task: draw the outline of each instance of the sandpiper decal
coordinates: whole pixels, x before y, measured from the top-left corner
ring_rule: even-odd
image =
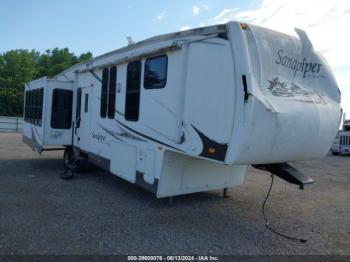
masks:
[[[293,71],[294,71],[293,76],[295,77],[298,72],[301,72],[303,78],[308,77],[312,75],[316,75],[320,74],[322,64],[308,60],[306,57],[302,58],[302,59],[298,57],[292,57],[285,54],[283,49],[279,49],[277,52],[277,57],[278,57],[275,61],[275,63],[285,68],[287,68]]]
[[[96,132],[92,131],[92,139],[93,139],[100,143],[106,143],[107,137],[99,133],[94,133]]]
[[[110,135],[114,138],[120,141],[124,141],[118,137],[119,135],[120,134],[116,132],[108,129],[103,126],[99,124],[98,125],[99,127],[108,134]],[[106,137],[105,135],[104,137]]]
[[[296,84],[292,82],[284,82],[280,81],[278,77],[273,78],[275,79],[269,80],[268,79],[269,85],[267,89],[271,94],[275,96],[291,98],[293,100],[301,102],[309,103],[322,104],[327,104],[329,99],[319,92],[315,90],[309,89],[307,89]]]
[[[54,131],[51,135],[51,136],[53,139],[57,139],[62,137],[64,133],[63,131]]]

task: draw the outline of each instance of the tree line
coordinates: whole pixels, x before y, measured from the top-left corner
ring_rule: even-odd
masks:
[[[24,49],[12,50],[0,54],[0,115],[5,116],[23,116],[23,100],[24,84],[29,81],[45,76],[52,77],[75,64],[91,59],[93,57],[91,52],[84,53],[79,56],[76,55],[67,48],[59,49],[58,47],[43,53],[33,50],[29,51]]]

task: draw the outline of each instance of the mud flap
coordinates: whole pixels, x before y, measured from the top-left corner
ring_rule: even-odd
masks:
[[[304,189],[305,184],[306,185],[311,184],[315,181],[314,180],[306,176],[302,173],[287,163],[280,163],[276,164],[266,164],[252,165],[254,168],[262,170],[267,171],[275,175],[288,182],[299,186],[301,188],[299,189]]]

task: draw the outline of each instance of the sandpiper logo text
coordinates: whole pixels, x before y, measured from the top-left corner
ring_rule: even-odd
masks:
[[[279,58],[275,60],[275,63],[287,68],[288,68],[294,71],[294,76],[295,76],[297,72],[301,72],[303,74],[303,78],[305,78],[306,77],[308,73],[318,74],[322,65],[322,64],[318,63],[314,63],[306,60],[306,58],[301,59],[303,60],[298,60],[298,58],[293,58],[286,55],[285,55],[283,50],[279,49],[277,53],[278,57]]]
[[[105,143],[106,139],[106,136],[104,136],[98,133],[97,134],[93,132],[92,133],[92,138],[98,141],[99,142]]]

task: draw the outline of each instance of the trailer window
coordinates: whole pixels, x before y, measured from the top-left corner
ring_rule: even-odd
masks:
[[[53,92],[52,100],[51,123],[51,128],[60,129],[70,129],[71,127],[72,115],[72,105],[73,91],[69,90],[59,89],[54,89]]]
[[[38,91],[37,89],[33,91],[34,95],[33,108],[33,112],[34,124],[37,125],[38,123],[38,101],[39,103],[38,95]]]
[[[28,119],[28,91],[25,91],[25,100],[24,115],[24,120],[27,121]]]
[[[36,100],[37,100],[36,98],[37,90],[33,90],[32,93],[32,107],[31,105],[32,109],[32,122],[35,126],[36,124]]]
[[[28,122],[32,123],[30,122],[32,122],[32,93],[33,93],[31,89],[28,93]]]
[[[24,116],[24,120],[31,123],[35,125],[41,126],[42,124],[42,116],[43,96],[43,92],[44,92],[43,88],[38,88],[40,89],[30,90],[25,92],[25,103]]]
[[[43,103],[44,95],[43,97],[44,91],[43,87],[42,89],[41,87],[39,90],[39,107],[38,105],[39,117],[38,115],[39,120],[38,123],[40,127],[42,124],[42,117],[43,107]]]
[[[108,118],[113,119],[115,115],[116,92],[117,67],[116,66],[112,66],[109,68],[105,68],[103,69],[102,78],[101,101],[100,114],[101,118],[106,118],[108,114]]]
[[[147,89],[155,89],[164,88],[166,84],[167,76],[167,55],[160,55],[162,56],[153,57],[146,59],[145,63],[144,76],[144,88]]]
[[[34,125],[35,121],[35,105],[34,107],[35,103],[35,90],[32,90],[31,93],[31,108],[30,106],[31,110],[31,123],[33,123]]]
[[[81,88],[78,88],[77,91],[77,96],[76,113],[76,123],[78,129],[80,127],[80,123],[81,109]]]
[[[26,115],[27,121],[28,122],[30,122],[30,97],[31,91],[26,91],[28,92],[26,97],[27,109]]]
[[[84,112],[87,113],[88,111],[88,94],[85,94],[84,107]]]
[[[109,74],[109,70],[108,68],[104,68],[102,72],[102,82],[101,95],[101,99],[100,114],[101,118],[105,118],[107,114],[107,108],[108,90]]]
[[[30,122],[33,123],[34,123],[34,90],[31,90],[30,95]]]
[[[128,64],[127,71],[127,86],[126,91],[125,114],[125,119],[129,121],[137,121],[139,117],[140,94],[140,90],[141,70],[141,63],[138,59],[137,61],[131,62]]]
[[[108,102],[108,118],[113,119],[115,115],[115,111],[116,93],[116,84],[117,72],[117,68],[116,66],[112,66],[111,68],[110,66],[109,76],[110,74],[109,83]]]

